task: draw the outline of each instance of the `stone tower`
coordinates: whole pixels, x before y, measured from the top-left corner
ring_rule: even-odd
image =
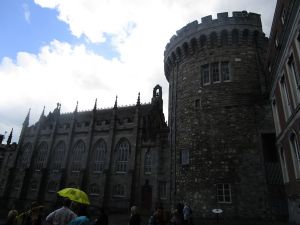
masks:
[[[274,133],[270,112],[264,97],[266,91],[263,64],[267,40],[262,30],[260,15],[243,11],[233,13],[232,18],[226,13],[217,13],[217,20],[209,16],[202,18],[202,22],[195,21],[188,24],[177,32],[170,40],[166,47],[164,54],[165,75],[169,83],[169,112],[170,140],[172,156],[172,178],[173,203],[180,201],[187,201],[193,209],[195,215],[206,218],[213,217],[212,209],[222,209],[224,218],[267,218],[269,214],[268,186],[264,162],[262,133]]]

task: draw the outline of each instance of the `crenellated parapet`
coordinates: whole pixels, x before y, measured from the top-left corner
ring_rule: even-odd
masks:
[[[168,80],[169,78],[169,73],[175,64],[181,61],[185,58],[191,56],[197,52],[216,49],[222,47],[222,48],[239,46],[244,45],[252,45],[255,47],[260,47],[264,46],[266,38],[262,30],[261,19],[259,14],[243,11],[237,11],[232,13],[232,17],[229,17],[227,12],[219,13],[217,15],[217,19],[213,19],[211,15],[202,18],[200,24],[198,21],[194,21],[188,24],[176,32],[176,35],[173,35],[168,44],[166,45],[164,55],[165,74]]]

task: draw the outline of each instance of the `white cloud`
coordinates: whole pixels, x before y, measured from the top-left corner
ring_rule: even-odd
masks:
[[[119,104],[135,104],[138,92],[141,92],[141,102],[147,102],[151,101],[152,89],[157,83],[163,86],[165,113],[167,108],[168,94],[168,84],[164,76],[163,57],[164,49],[169,40],[176,31],[189,22],[196,20],[200,21],[201,17],[212,14],[216,19],[216,13],[226,11],[246,10],[261,13],[268,12],[269,17],[273,14],[275,3],[270,11],[269,0],[260,1],[256,0],[251,2],[250,6],[247,0],[231,0],[232,6],[216,0],[209,1],[189,0],[154,0],[150,1],[142,0],[106,0],[101,1],[91,0],[72,1],[66,0],[34,0],[40,6],[54,9],[59,12],[59,19],[68,24],[71,32],[77,37],[83,36],[90,42],[94,43],[105,42],[105,34],[112,36],[112,46],[119,52],[119,57],[109,60],[89,50],[83,45],[73,45],[55,40],[41,47],[40,52],[36,54],[32,54],[25,52],[19,52],[15,61],[8,58],[3,58],[0,64],[0,88],[7,98],[0,98],[0,134],[14,127],[17,134],[20,130],[15,126],[20,126],[24,119],[29,107],[33,109],[31,123],[36,122],[44,104],[47,111],[54,110],[57,101],[62,103],[62,111],[67,112],[73,111],[77,100],[79,101],[79,109],[92,109],[95,98],[98,98],[98,107],[112,107],[117,94]],[[264,14],[261,19],[265,21]],[[262,2],[269,3],[265,6]],[[269,26],[271,19],[267,18],[269,22]],[[30,19],[30,12],[27,18]]]
[[[24,3],[23,3],[22,7],[23,5],[24,15],[25,19],[27,23],[30,23],[30,17],[31,15],[30,10],[28,4]]]

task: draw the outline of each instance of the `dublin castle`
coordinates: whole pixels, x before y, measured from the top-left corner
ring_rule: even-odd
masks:
[[[182,201],[188,202],[192,209],[194,218],[205,219],[216,218],[213,209],[222,209],[221,218],[241,220],[248,219],[272,220],[289,218],[291,222],[300,223],[300,187],[299,114],[300,46],[299,42],[300,14],[300,3],[296,1],[277,1],[270,37],[268,39],[263,32],[260,15],[245,11],[233,12],[231,17],[226,13],[218,13],[215,19],[210,16],[202,17],[201,22],[193,21],[177,31],[166,46],[164,53],[164,66],[165,76],[169,84],[169,112],[167,125],[163,112],[162,88],[158,85],[154,87],[151,103],[141,105],[139,95],[135,106],[118,106],[117,101],[111,109],[98,109],[96,103],[92,111],[78,112],[77,106],[73,113],[60,114],[60,105],[46,117],[43,112],[35,125],[29,126],[29,113],[26,117],[16,150],[7,150],[3,157],[1,168],[0,198],[3,203],[11,204],[16,201],[22,204],[35,200],[54,205],[57,199],[56,191],[65,187],[78,187],[87,192],[93,205],[126,210],[134,204],[145,210],[153,210],[156,205],[163,205],[166,210]]]

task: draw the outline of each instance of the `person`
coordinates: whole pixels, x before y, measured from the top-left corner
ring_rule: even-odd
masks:
[[[179,214],[180,219],[181,223],[182,223],[184,219],[183,212],[184,204],[182,202],[178,202],[176,206],[177,211]]]
[[[140,225],[140,220],[141,222],[140,216],[138,212],[138,210],[137,206],[132,206],[131,209],[131,215],[129,221],[129,225]]]
[[[166,224],[166,222],[164,216],[163,207],[159,206],[160,207],[157,207],[155,211],[151,217],[150,217],[148,221],[148,225],[162,225]]]
[[[90,225],[90,220],[88,216],[87,209],[88,208],[84,205],[79,205],[78,212],[78,216],[69,222],[68,225]]]
[[[96,220],[94,224],[95,225],[108,225],[108,217],[106,213],[105,212],[104,208],[100,208],[99,213],[97,216]]]
[[[183,209],[183,213],[184,223],[186,225],[191,224],[191,221],[192,211],[189,205],[185,202]]]
[[[15,208],[15,207],[14,203],[11,208],[11,210],[9,210],[6,221],[6,225],[16,225],[17,221],[16,220],[18,213],[18,212]]]
[[[53,225],[66,225],[71,221],[77,217],[77,215],[69,208],[71,203],[72,202],[68,199],[66,197],[63,201],[63,206],[60,208],[50,213],[46,218],[46,222],[47,222]]]
[[[171,219],[170,221],[171,225],[181,225],[182,223],[182,219],[181,221],[180,215],[178,211],[178,209],[174,209],[172,212]]]

